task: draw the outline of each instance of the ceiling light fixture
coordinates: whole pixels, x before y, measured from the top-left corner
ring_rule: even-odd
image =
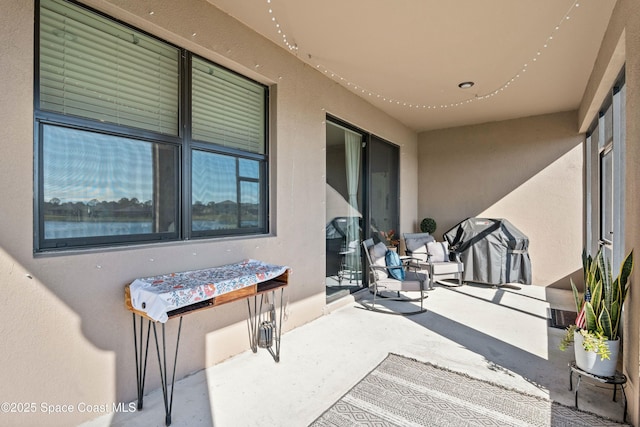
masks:
[[[462,89],[465,89],[470,88],[474,86],[474,82],[470,81],[465,81],[467,82],[462,82],[458,84],[458,87]]]

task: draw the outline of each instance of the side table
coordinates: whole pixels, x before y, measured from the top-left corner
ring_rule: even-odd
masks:
[[[576,373],[578,377],[574,393],[575,397],[575,407],[578,408],[578,391],[582,377],[605,384],[613,384],[613,401],[616,401],[617,386],[620,385],[624,401],[624,405],[623,422],[626,422],[627,410],[627,400],[624,385],[627,381],[627,377],[620,372],[616,371],[614,375],[610,377],[603,377],[591,374],[579,368],[574,361],[569,363],[570,372],[569,391],[573,391],[573,374]]]
[[[352,269],[353,265],[348,265],[355,263],[354,257],[359,257],[359,253],[351,247],[345,250],[341,250],[338,254],[340,255],[340,265],[338,275],[339,286],[341,286],[342,281],[347,274],[349,277],[349,283],[351,284],[354,279],[358,285],[359,283],[359,277],[361,273],[360,271]]]

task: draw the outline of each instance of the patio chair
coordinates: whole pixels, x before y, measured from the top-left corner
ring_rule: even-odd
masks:
[[[462,286],[462,274],[464,271],[464,265],[461,261],[457,253],[449,249],[448,242],[437,242],[433,236],[428,233],[404,233],[403,235],[405,242],[405,252],[411,259],[409,266],[427,274],[429,278],[428,289],[433,289],[435,282],[448,286]],[[442,280],[457,279],[457,285],[444,281]]]
[[[366,239],[362,244],[367,263],[367,271],[369,275],[369,289],[373,296],[373,301],[361,300],[360,302],[366,309],[389,314],[410,315],[422,313],[426,311],[424,307],[424,299],[427,298],[425,286],[427,275],[407,268],[409,259],[401,259],[395,251],[390,251],[382,242],[375,244],[373,239]],[[419,302],[419,307],[414,310],[402,311],[396,311],[389,308],[388,304],[384,305],[379,303],[379,298],[386,301]],[[409,298],[400,292],[420,292],[420,296],[416,298]],[[410,307],[415,307],[413,303]]]

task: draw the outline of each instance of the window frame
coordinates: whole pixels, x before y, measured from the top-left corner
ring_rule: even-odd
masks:
[[[625,107],[626,89],[625,66],[623,66],[614,82],[603,98],[599,109],[586,133],[587,165],[586,174],[586,246],[592,254],[602,248],[606,257],[614,264],[622,262],[625,254],[625,237],[624,233],[626,200],[624,188],[626,166],[626,135],[625,131],[626,115]],[[603,170],[603,161],[606,157],[611,162],[610,181],[607,185],[607,191],[603,190],[604,175]],[[607,192],[610,194],[611,204],[607,202]],[[610,223],[603,227],[605,221]]]
[[[613,243],[613,229],[614,225],[613,210],[614,173],[613,164],[613,141],[611,138],[599,152],[599,187],[600,215],[599,233],[601,244],[605,245]]]
[[[34,253],[64,250],[77,250],[102,247],[145,244],[153,242],[205,239],[233,236],[265,235],[269,233],[270,226],[269,179],[269,131],[270,90],[268,86],[146,32],[87,6],[71,0],[62,0],[72,6],[81,8],[101,19],[105,19],[134,31],[141,33],[178,50],[178,119],[178,128],[175,136],[164,133],[91,119],[40,109],[40,19],[41,1],[37,0],[35,9],[34,72],[34,213]],[[171,147],[176,150],[175,167],[169,178],[175,180],[175,210],[176,214],[174,230],[149,233],[57,238],[46,239],[44,233],[45,222],[44,213],[44,162],[43,149],[45,144],[43,131],[45,126],[59,126],[65,128],[92,132]],[[263,92],[263,120],[262,153],[255,153],[213,143],[191,140],[191,101],[192,97],[191,62],[194,56],[253,84]],[[240,220],[240,199],[236,199],[239,214],[236,228],[198,231],[192,229],[192,155],[192,149],[234,157],[238,165],[242,158],[257,161],[259,166],[257,181],[259,194],[258,209],[259,224],[254,227],[242,227]],[[239,184],[247,179],[240,176],[236,167],[236,180]],[[240,189],[236,193],[240,198]]]

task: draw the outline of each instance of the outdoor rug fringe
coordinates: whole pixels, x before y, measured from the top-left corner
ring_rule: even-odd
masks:
[[[614,426],[627,425],[542,398],[527,394],[430,364],[390,353],[379,365],[312,423],[311,427],[380,426],[445,426],[449,427],[474,426],[546,426]]]

